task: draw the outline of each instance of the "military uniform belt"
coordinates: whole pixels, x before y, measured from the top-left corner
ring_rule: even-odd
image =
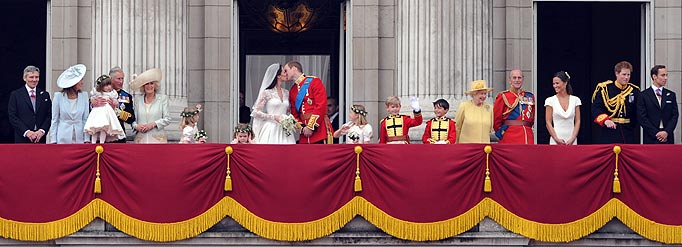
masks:
[[[611,118],[611,121],[615,122],[613,123],[625,124],[630,123],[630,119],[628,118]]]
[[[406,136],[395,136],[391,137],[387,137],[387,141],[389,142],[394,141],[405,141],[407,140]]]
[[[532,127],[534,123],[521,120],[506,120],[504,123],[504,125],[513,126],[528,126]]]

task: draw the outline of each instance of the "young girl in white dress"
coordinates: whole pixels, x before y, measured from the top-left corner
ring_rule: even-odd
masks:
[[[244,123],[239,123],[237,127],[235,127],[234,136],[234,140],[230,143],[235,144],[253,144],[257,143],[253,140],[254,138],[254,133],[249,125]]]
[[[547,129],[550,135],[550,139],[549,144],[556,145],[577,145],[577,136],[579,132],[581,120],[580,115],[580,109],[581,101],[578,97],[571,95],[572,91],[570,84],[570,76],[565,71],[558,71],[553,78],[553,85],[556,95],[550,97],[545,100],[546,113],[545,117]]]
[[[199,114],[202,110],[201,104],[199,104],[195,107],[186,107],[180,114],[182,118],[180,124],[180,128],[182,131],[182,136],[179,143],[186,144],[201,143],[205,143],[205,137],[198,137],[199,130],[196,125],[200,117]]]
[[[93,108],[90,113],[84,126],[84,132],[91,136],[91,143],[97,143],[98,138],[100,143],[117,140],[125,138],[125,133],[118,119],[117,114],[110,104],[105,104],[105,105]],[[107,75],[101,75],[96,81],[95,90],[92,94],[91,98],[103,98],[108,101],[113,100],[118,106],[118,93],[113,90],[110,77]]]
[[[372,127],[368,123],[366,119],[367,112],[364,105],[355,105],[351,106],[351,110],[349,114],[350,118],[349,122],[343,125],[342,125],[340,129],[334,132],[334,137],[338,138],[343,135],[346,135],[346,144],[366,144],[370,143],[372,136]]]

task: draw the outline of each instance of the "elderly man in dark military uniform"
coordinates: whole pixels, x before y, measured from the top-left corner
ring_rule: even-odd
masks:
[[[112,81],[112,85],[114,89],[118,92],[118,110],[116,110],[122,128],[125,130],[125,126],[124,123],[132,124],[135,120],[135,113],[133,107],[133,98],[131,94],[122,89],[124,81],[124,74],[123,70],[119,67],[113,67],[109,72]],[[126,142],[126,137],[113,142],[124,143]]]
[[[636,103],[640,92],[639,87],[629,82],[633,65],[626,61],[622,61],[615,65],[616,82],[609,80],[598,84],[592,96],[592,114],[595,123],[602,127],[599,143],[625,143],[632,144],[639,143],[639,125],[637,121],[637,114]]]

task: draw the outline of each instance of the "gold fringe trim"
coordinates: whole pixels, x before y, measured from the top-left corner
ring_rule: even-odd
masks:
[[[225,196],[223,199],[203,213],[190,219],[184,221],[169,223],[155,223],[136,219],[123,213],[110,204],[100,199],[95,199],[92,203],[99,213],[98,216],[118,229],[127,234],[144,240],[160,242],[175,241],[194,237],[204,232],[225,218],[225,214],[228,210],[229,198]]]
[[[478,203],[478,204],[459,216],[449,219],[441,221],[425,223],[418,223],[401,220],[386,213],[369,202],[365,198],[357,197],[353,199],[361,208],[361,215],[371,223],[379,228],[388,234],[401,239],[416,241],[427,241],[445,239],[462,233],[472,228],[484,219],[487,207],[485,203],[487,198]]]
[[[547,224],[524,219],[509,211],[490,198],[486,198],[464,213],[456,217],[438,222],[420,223],[405,221],[389,215],[363,198],[356,196],[346,204],[328,216],[313,221],[297,223],[274,222],[258,217],[232,198],[226,196],[205,212],[185,221],[170,223],[156,223],[139,220],[126,215],[108,203],[98,198],[70,216],[56,221],[41,223],[24,223],[0,218],[0,236],[12,239],[26,241],[44,241],[63,237],[78,231],[98,217],[108,222],[123,232],[140,239],[160,242],[181,240],[197,236],[216,224],[229,215],[245,228],[262,237],[282,241],[304,241],[324,237],[343,227],[358,214],[388,234],[401,239],[416,241],[427,241],[445,239],[462,233],[472,228],[487,216],[510,231],[535,240],[550,242],[567,242],[579,239],[594,232],[616,217],[638,234],[648,239],[668,244],[682,244],[682,226],[661,224],[645,218],[630,208],[618,199],[612,198],[603,206],[588,216],[572,222],[557,224]]]
[[[500,204],[489,198],[485,198],[488,210],[487,216],[494,220],[507,229],[513,232],[532,239],[549,242],[567,242],[579,239],[596,231],[614,218],[616,207],[612,199],[599,209],[584,218],[572,222],[557,224],[549,224],[536,222],[522,218],[509,211]]]
[[[265,238],[283,241],[302,241],[320,238],[328,235],[336,231],[344,226],[354,218],[359,209],[358,206],[361,205],[358,201],[363,199],[359,197],[355,197],[339,209],[327,216],[317,220],[299,223],[286,223],[270,221],[262,218],[254,214],[235,200],[226,196],[223,200],[227,202],[227,214],[241,225],[255,234]]]
[[[92,201],[84,207],[73,214],[64,218],[55,221],[40,223],[33,223],[21,222],[0,218],[0,236],[11,239],[26,241],[43,241],[60,238],[69,235],[78,231],[95,219],[96,211],[95,203],[97,202]]]
[[[616,210],[615,214],[617,218],[631,229],[641,236],[651,240],[661,242],[667,244],[678,244],[682,243],[682,225],[670,225],[658,223],[648,219],[642,216],[630,208],[624,203],[618,199],[614,198],[609,201],[609,203],[613,203]]]

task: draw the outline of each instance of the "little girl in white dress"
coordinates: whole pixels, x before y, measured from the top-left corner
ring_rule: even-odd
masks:
[[[201,104],[199,104],[195,107],[186,107],[180,114],[182,118],[180,125],[180,129],[182,130],[182,136],[179,143],[189,144],[198,143],[205,143],[205,136],[201,135],[196,125],[200,117],[199,114],[202,110]]]
[[[342,125],[340,129],[334,132],[334,137],[338,138],[343,135],[346,135],[346,144],[366,144],[370,143],[372,136],[372,127],[368,123],[366,119],[367,113],[364,106],[355,104],[351,107],[350,118],[350,122]]]
[[[95,107],[92,109],[84,126],[84,132],[91,136],[91,143],[96,143],[98,139],[100,143],[117,140],[125,138],[125,133],[119,121],[116,113],[109,103],[102,106]],[[92,92],[91,99],[104,98],[108,102],[112,99],[117,106],[118,104],[118,93],[113,90],[110,77],[106,75],[101,75],[96,81],[95,92]]]

